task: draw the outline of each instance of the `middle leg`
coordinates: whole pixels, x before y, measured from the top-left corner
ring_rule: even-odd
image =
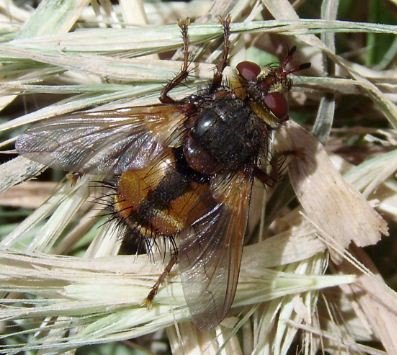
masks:
[[[255,166],[254,172],[254,176],[260,180],[265,186],[274,187],[280,179],[284,172],[288,164],[288,157],[299,155],[299,151],[287,150],[278,153],[272,156],[270,160],[270,169],[271,167],[270,174]]]
[[[223,25],[224,33],[223,51],[221,60],[219,62],[216,67],[213,79],[211,84],[210,91],[213,92],[218,88],[219,88],[222,83],[223,75],[223,71],[228,63],[228,58],[230,50],[230,25],[231,19],[229,14],[226,18],[221,19],[221,24]]]

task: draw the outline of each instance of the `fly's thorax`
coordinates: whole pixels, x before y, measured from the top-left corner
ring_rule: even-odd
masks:
[[[184,141],[184,145],[183,149],[186,160],[191,168],[202,173],[209,174],[214,174],[220,172],[228,172],[237,171],[247,164],[251,163],[256,160],[258,154],[263,140],[263,132],[264,126],[256,116],[248,104],[244,101],[232,94],[230,95],[218,95],[216,99],[212,100],[210,105],[203,105],[199,106],[196,114],[190,118],[190,126]]]

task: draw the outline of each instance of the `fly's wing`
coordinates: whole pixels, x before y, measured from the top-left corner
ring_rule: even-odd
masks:
[[[188,306],[194,322],[200,329],[210,329],[216,326],[227,314],[234,300],[239,275],[245,230],[248,216],[248,210],[252,184],[252,172],[245,171],[232,176],[224,176],[216,178],[211,184],[212,196],[214,203],[206,213],[194,221],[190,227],[182,231],[178,237],[180,242],[178,249],[178,260],[184,293]]]
[[[182,124],[184,116],[179,105],[155,105],[153,106],[124,108],[115,110],[92,112],[79,112],[40,122],[29,129],[17,139],[15,146],[18,153],[30,159],[49,166],[69,171],[84,173],[109,173],[118,174],[130,169],[142,168],[162,153],[164,147],[173,143],[176,138],[181,136]]]

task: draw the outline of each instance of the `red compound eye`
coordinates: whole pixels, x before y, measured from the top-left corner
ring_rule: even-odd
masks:
[[[283,122],[288,120],[288,103],[284,94],[279,92],[268,93],[264,98],[264,102],[268,109],[282,122]]]
[[[249,81],[255,80],[261,71],[261,70],[260,66],[255,63],[248,61],[244,61],[239,63],[236,67],[240,76],[246,80]]]

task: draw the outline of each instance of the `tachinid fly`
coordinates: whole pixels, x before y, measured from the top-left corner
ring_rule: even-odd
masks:
[[[253,62],[244,61],[237,65],[235,78],[227,82],[223,80],[223,72],[228,62],[230,19],[223,21],[224,33],[223,55],[216,68],[213,79],[208,88],[181,100],[176,100],[169,96],[171,90],[182,83],[188,76],[189,53],[188,48],[188,21],[182,21],[180,25],[184,41],[184,61],[181,71],[163,89],[160,96],[161,104],[96,112],[79,112],[48,120],[27,130],[16,142],[16,150],[24,156],[47,165],[78,173],[105,174],[117,180],[114,201],[114,213],[128,226],[130,238],[166,238],[177,245],[167,266],[147,298],[148,303],[152,302],[160,285],[175,263],[178,263],[185,297],[194,322],[200,329],[214,328],[228,314],[234,299],[238,280],[253,179],[257,177],[267,186],[275,184],[279,172],[277,156],[267,160],[271,132],[288,120],[288,106],[285,94],[291,87],[290,74],[308,68],[310,64],[290,66],[295,47],[291,49],[280,65],[272,65],[262,68]],[[260,167],[264,162],[270,164],[270,172],[263,171]]]

